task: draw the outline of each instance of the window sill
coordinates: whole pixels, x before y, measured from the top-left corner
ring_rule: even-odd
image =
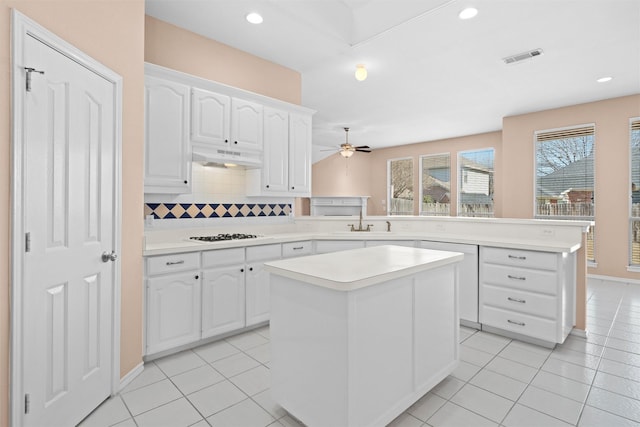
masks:
[[[597,262],[593,261],[587,261],[587,267],[590,268],[597,268],[598,265]]]
[[[640,266],[628,266],[627,269],[628,272],[640,272]]]

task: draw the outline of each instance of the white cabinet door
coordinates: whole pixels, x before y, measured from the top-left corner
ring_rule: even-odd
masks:
[[[311,154],[312,132],[312,119],[310,115],[291,113],[289,119],[289,189],[290,192],[300,196],[305,195],[309,196],[311,191]]]
[[[261,190],[266,193],[273,192],[286,192],[288,188],[289,150],[289,114],[284,111],[266,107],[264,110],[264,154]]]
[[[144,181],[146,193],[189,193],[191,189],[191,152],[189,142],[189,95],[190,91],[188,86],[158,78],[145,76],[145,148]]]
[[[202,339],[245,327],[245,306],[244,265],[235,265],[227,267],[205,270],[202,275]]]
[[[197,88],[191,88],[191,140],[195,142],[218,146],[229,146],[230,130],[231,98],[228,96],[212,92]]]
[[[253,263],[247,265],[247,269],[245,278],[246,300],[246,326],[250,326],[261,322],[269,320],[270,314],[270,306],[269,299],[270,288],[269,284],[270,274],[264,268],[264,263]]]
[[[200,339],[200,281],[197,271],[147,279],[147,325],[146,336],[147,346],[146,355],[169,349],[181,345],[190,343]]]
[[[420,241],[420,247],[428,249],[458,252],[464,253],[464,259],[459,264],[459,307],[460,319],[466,321],[478,324],[479,320],[478,316],[479,296],[478,261],[478,245],[461,244],[444,242]]]
[[[256,103],[236,98],[232,98],[231,107],[231,136],[229,145],[232,150],[235,147],[241,149],[247,149],[257,151],[261,151],[263,147],[263,106]]]

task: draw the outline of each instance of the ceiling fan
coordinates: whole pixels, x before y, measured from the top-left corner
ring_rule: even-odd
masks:
[[[363,152],[370,153],[371,151],[370,146],[354,146],[348,142],[348,137],[349,127],[344,127],[345,133],[345,143],[341,144],[339,152],[343,157],[348,158],[352,156],[354,152],[358,151],[359,152]],[[328,150],[322,150],[325,151],[330,151]]]

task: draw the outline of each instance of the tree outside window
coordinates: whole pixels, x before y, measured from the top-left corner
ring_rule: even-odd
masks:
[[[413,159],[409,158],[407,159],[389,160],[388,164],[389,176],[388,180],[390,188],[389,193],[388,215],[413,215]]]

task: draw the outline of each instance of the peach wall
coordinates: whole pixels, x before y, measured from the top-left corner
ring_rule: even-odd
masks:
[[[123,116],[122,165],[123,183],[122,208],[124,212],[122,226],[122,252],[119,259],[122,264],[122,287],[121,374],[125,374],[141,362],[142,348],[142,248],[143,226],[141,221],[143,204],[142,190],[143,128],[144,0],[115,1],[107,0],[58,0],[42,1],[20,0],[0,0],[0,56],[2,68],[0,83],[4,96],[0,97],[0,180],[0,200],[5,207],[9,206],[11,181],[10,160],[11,156],[10,113],[10,67],[10,9],[15,8],[123,76]],[[0,426],[8,426],[9,334],[9,283],[10,209],[0,209]]]
[[[370,196],[372,191],[371,182],[370,154],[362,153],[355,153],[351,158],[347,159],[336,153],[326,158],[319,162],[314,163],[312,167],[312,196]],[[368,214],[372,215],[370,209]]]
[[[236,87],[295,104],[301,104],[301,77],[299,73],[282,66],[193,33],[152,17],[146,15],[145,34],[145,61]]]
[[[595,255],[597,266],[588,268],[589,273],[623,278],[640,279],[640,274],[627,272],[628,258],[629,174],[629,118],[640,116],[640,94],[596,102],[503,118],[503,176],[509,178],[495,181],[500,186],[504,201],[502,217],[532,218],[534,210],[534,131],[558,128],[580,124],[595,123],[595,172],[596,178],[595,199],[596,207],[595,224]]]

